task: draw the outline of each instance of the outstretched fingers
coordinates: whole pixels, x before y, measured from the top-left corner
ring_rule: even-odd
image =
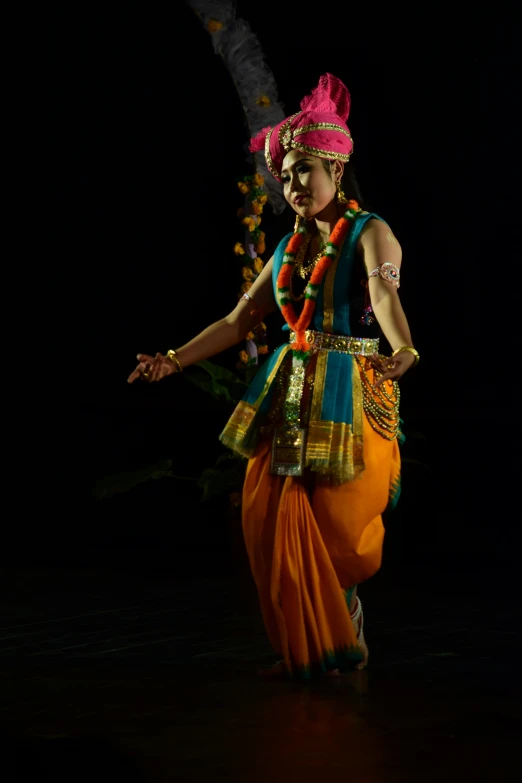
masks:
[[[164,376],[163,369],[163,357],[161,353],[156,353],[150,371],[150,381],[158,381]]]
[[[137,357],[139,363],[135,369],[128,377],[127,382],[132,383],[139,379],[146,380],[152,363],[154,361],[152,357],[148,355],[144,354],[138,354]]]

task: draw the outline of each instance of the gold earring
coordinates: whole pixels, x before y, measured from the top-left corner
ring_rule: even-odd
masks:
[[[347,199],[345,194],[341,187],[341,181],[339,180],[336,184],[336,195],[337,201],[339,204],[343,204],[347,202]]]

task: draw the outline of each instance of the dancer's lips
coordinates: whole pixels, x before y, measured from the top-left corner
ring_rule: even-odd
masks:
[[[301,196],[297,196],[294,200],[294,204],[299,205],[302,201],[306,199],[308,197],[305,195],[299,195]]]

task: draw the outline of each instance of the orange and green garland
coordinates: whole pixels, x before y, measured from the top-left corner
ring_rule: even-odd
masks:
[[[286,247],[281,268],[277,281],[277,294],[282,313],[286,321],[295,334],[295,340],[291,346],[295,357],[302,360],[309,355],[310,346],[306,339],[305,333],[311,322],[316,305],[316,298],[321,284],[328,269],[337,258],[344,241],[353,222],[360,210],[358,203],[354,200],[348,200],[347,209],[336,224],[324,249],[324,253],[315,266],[305,290],[304,304],[301,314],[297,317],[293,304],[290,292],[290,283],[294,268],[297,253],[304,239],[307,230],[305,226],[300,225],[290,239]]]

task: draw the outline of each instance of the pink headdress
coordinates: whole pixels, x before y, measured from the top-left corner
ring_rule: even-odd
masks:
[[[353,149],[353,141],[346,123],[350,109],[350,95],[344,83],[331,74],[327,73],[320,77],[317,87],[300,102],[301,111],[287,118],[273,128],[269,126],[260,131],[251,141],[249,149],[253,152],[264,150],[267,166],[272,175],[279,181],[283,159],[292,148],[321,158],[348,161]]]

